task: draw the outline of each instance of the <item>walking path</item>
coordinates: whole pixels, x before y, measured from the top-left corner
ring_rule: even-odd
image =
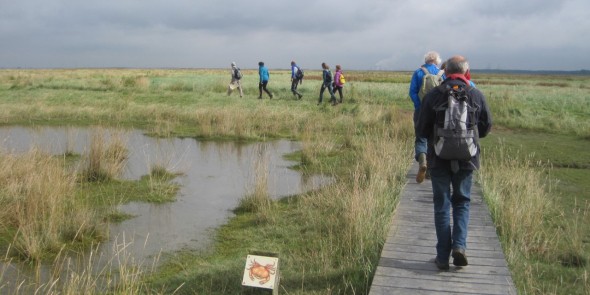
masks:
[[[431,185],[429,179],[418,185],[414,178],[419,167],[415,162],[407,176],[407,182],[398,205],[387,240],[383,249],[369,295],[395,294],[517,294],[487,207],[482,199],[480,187],[474,182],[472,190],[469,228],[466,253],[469,265],[465,267],[456,267],[451,263],[450,271],[439,271],[434,263],[436,239],[434,221]]]

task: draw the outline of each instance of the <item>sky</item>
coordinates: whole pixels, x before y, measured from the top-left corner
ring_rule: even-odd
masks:
[[[319,69],[322,61],[332,66],[340,64],[344,70],[416,70],[423,62],[425,53],[432,50],[439,52],[443,59],[456,55],[464,55],[469,61],[472,69],[563,70],[590,70],[590,0],[439,0],[407,1],[395,0],[179,0],[0,0],[0,68],[108,68],[112,67],[145,68],[227,68],[234,61],[243,69],[256,68],[259,61],[263,61],[271,69],[288,69],[293,59],[304,69]]]

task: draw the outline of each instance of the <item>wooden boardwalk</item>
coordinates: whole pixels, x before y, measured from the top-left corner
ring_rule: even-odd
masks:
[[[465,267],[456,267],[450,262],[450,271],[439,271],[434,263],[436,239],[434,221],[431,183],[426,179],[421,185],[414,182],[418,166],[415,162],[407,176],[407,182],[398,205],[387,240],[383,249],[369,295],[394,294],[517,294],[487,207],[482,200],[480,187],[473,183],[469,228],[466,253],[469,265]]]

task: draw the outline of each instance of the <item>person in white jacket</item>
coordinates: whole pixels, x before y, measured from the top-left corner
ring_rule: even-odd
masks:
[[[237,66],[235,62],[231,62],[231,81],[228,87],[228,97],[232,93],[235,88],[239,88],[240,97],[243,97],[243,92],[241,84],[241,81],[242,75],[240,70]]]

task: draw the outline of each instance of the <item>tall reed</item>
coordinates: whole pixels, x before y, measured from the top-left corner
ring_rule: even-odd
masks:
[[[123,238],[117,238],[112,247],[112,255],[106,257],[103,252],[99,251],[101,245],[94,245],[89,251],[81,253],[74,253],[63,251],[58,254],[49,268],[44,267],[40,264],[36,265],[34,270],[36,274],[34,278],[25,274],[8,272],[10,265],[17,262],[3,261],[5,267],[0,270],[0,277],[5,279],[0,287],[0,294],[48,294],[52,295],[103,294],[165,294],[156,290],[150,290],[146,284],[142,282],[141,278],[154,271],[159,259],[159,255],[149,260],[136,260],[128,250],[129,245],[135,241],[127,241]]]
[[[83,158],[82,176],[84,180],[91,181],[103,181],[117,178],[125,167],[127,158],[127,151],[125,139],[120,132],[113,133],[108,140],[104,129],[98,128],[92,134],[90,148]]]
[[[15,229],[16,233],[13,238],[12,247],[13,253],[26,259],[41,260],[47,253],[59,250],[63,243],[95,235],[97,230],[97,222],[94,216],[94,211],[74,198],[76,175],[66,172],[62,162],[58,159],[44,154],[37,149],[33,149],[23,155],[16,155],[0,154],[0,202],[3,206],[0,210],[0,227],[4,230]]]
[[[254,170],[254,179],[251,188],[248,189],[248,193],[240,202],[238,210],[241,210],[249,212],[253,212],[256,214],[258,222],[263,222],[272,221],[273,215],[273,204],[268,191],[268,183],[269,171],[268,167],[269,163],[269,154],[264,145],[258,145],[258,146],[255,152]]]
[[[308,277],[325,276],[338,270],[348,270],[342,272],[343,284],[336,288],[334,292],[341,293],[366,293],[368,287],[389,228],[392,215],[410,163],[410,142],[403,129],[405,125],[393,123],[385,128],[379,128],[362,130],[353,128],[352,134],[357,134],[348,138],[355,153],[349,159],[354,165],[348,165],[347,173],[340,173],[334,183],[318,191],[302,196],[298,210],[303,216],[304,228],[313,228],[320,232],[321,239],[308,241],[310,252],[300,255],[306,262],[292,262],[307,267]],[[330,153],[330,147],[320,140],[313,146],[307,146],[305,150],[319,150]],[[331,147],[338,149],[337,144]]]
[[[496,151],[485,151],[483,158],[484,162],[479,173],[478,179],[482,186],[484,197],[489,207],[497,228],[507,259],[520,290],[526,293],[535,293],[539,290],[543,293],[557,293],[557,286],[549,286],[538,280],[539,266],[531,261],[545,261],[553,263],[566,259],[577,259],[583,252],[583,244],[580,240],[574,227],[564,221],[563,217],[565,213],[558,204],[552,191],[552,182],[548,175],[550,168],[546,163],[531,161],[531,156],[523,155],[516,151],[500,146]]]

